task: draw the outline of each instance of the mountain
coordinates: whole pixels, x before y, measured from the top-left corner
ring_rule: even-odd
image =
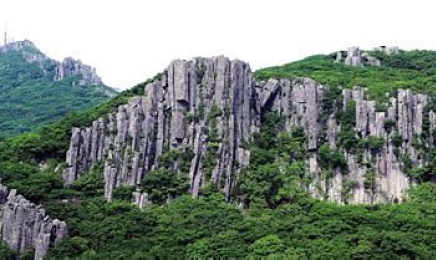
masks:
[[[248,63],[238,60],[230,60],[224,56],[173,61],[162,73],[94,108],[72,114],[42,128],[0,142],[0,177],[5,191],[0,194],[0,222],[11,229],[2,229],[0,254],[7,256],[19,253],[39,259],[45,254],[46,259],[101,259],[190,258],[259,258],[266,257],[283,259],[378,258],[431,258],[436,255],[435,230],[436,203],[435,164],[435,75],[434,51],[404,51],[394,47],[382,47],[367,51],[354,47],[344,51],[309,57],[300,61],[252,72]],[[50,215],[44,225],[35,220],[35,211]],[[43,205],[44,211],[35,208],[30,202]],[[9,210],[13,205],[27,214]]]
[[[160,78],[146,86],[144,96],[132,99],[115,113],[102,117],[87,128],[74,128],[67,157],[67,168],[64,175],[67,184],[71,184],[95,164],[102,163],[104,168],[106,198],[111,201],[113,191],[116,187],[125,185],[139,187],[143,177],[160,168],[186,173],[184,182],[194,197],[202,194],[202,190],[211,187],[224,192],[227,201],[242,199],[241,203],[251,202],[251,194],[246,194],[243,174],[255,160],[276,159],[264,151],[248,149],[253,146],[268,148],[273,145],[274,135],[267,140],[259,139],[259,131],[273,113],[280,119],[269,128],[277,128],[290,134],[286,136],[280,135],[279,145],[292,145],[294,131],[306,143],[299,152],[305,154],[297,161],[302,164],[296,173],[306,178],[304,188],[315,197],[324,198],[340,203],[383,203],[403,200],[406,191],[417,182],[433,178],[426,168],[416,169],[432,160],[434,115],[428,95],[414,93],[410,90],[395,89],[396,85],[391,85],[391,94],[386,103],[373,101],[367,93],[372,91],[356,86],[350,89],[334,87],[328,88],[309,78],[275,79],[255,82],[247,63],[239,61],[231,61],[223,57],[211,59],[195,59],[191,61],[174,61]],[[272,207],[277,203],[270,200],[279,194],[277,190],[264,199]],[[186,190],[182,189],[179,194],[169,194],[157,200],[165,200],[183,194]],[[150,197],[151,187],[143,190]],[[373,76],[369,79],[374,81],[378,78]],[[277,149],[290,149],[285,146]],[[164,164],[162,158],[168,158]]]
[[[2,105],[0,112],[0,132],[6,135],[10,135],[29,131],[55,121],[71,112],[92,107],[116,95],[116,91],[102,83],[94,68],[84,64],[80,61],[68,58],[61,62],[56,61],[48,57],[43,53],[30,41],[25,41],[12,42],[0,47],[0,101]]]

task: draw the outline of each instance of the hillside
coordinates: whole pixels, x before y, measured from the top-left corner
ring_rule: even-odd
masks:
[[[436,51],[415,50],[411,51],[406,51],[400,50],[394,55],[389,55],[381,51],[372,50],[367,52],[380,60],[382,66],[349,66],[342,62],[334,62],[337,56],[337,52],[327,55],[317,55],[309,57],[299,61],[279,66],[261,69],[255,72],[256,79],[261,80],[266,80],[272,77],[279,78],[309,77],[324,85],[333,86],[341,86],[349,88],[356,86],[364,87],[368,89],[369,98],[379,101],[387,101],[387,94],[401,88],[431,95],[435,95],[436,87]],[[346,52],[342,51],[344,57]]]
[[[28,239],[25,227],[14,223],[33,223],[27,230],[37,230],[30,216],[17,214],[18,222],[3,206],[11,203],[0,196],[0,213],[7,212],[8,218],[3,217],[3,223],[18,228],[1,233],[5,245],[0,250],[4,257],[20,252],[28,256],[39,255],[48,250],[46,259],[98,259],[195,258],[207,257],[221,258],[266,257],[282,259],[415,258],[433,258],[436,254],[435,232],[436,190],[434,174],[436,163],[434,95],[433,51],[403,51],[387,47],[367,52],[352,48],[345,52],[315,56],[282,66],[265,69],[252,73],[248,63],[223,57],[176,60],[155,77],[94,108],[73,114],[32,133],[20,135],[0,142],[0,176],[3,185],[16,190],[27,199],[16,204],[31,209],[27,200],[42,205],[55,224],[65,220],[69,235],[52,223],[50,235],[42,232],[48,244]]]
[[[6,136],[30,131],[57,120],[71,112],[92,107],[114,96],[116,91],[104,85],[93,68],[71,58],[67,58],[61,63],[48,57],[38,49],[32,42],[26,40],[18,42],[12,42],[0,47],[0,101],[2,105],[0,111],[0,133]]]

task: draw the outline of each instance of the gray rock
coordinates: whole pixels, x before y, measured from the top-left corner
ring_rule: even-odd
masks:
[[[384,53],[388,55],[394,55],[399,53],[399,47],[397,46],[381,46],[374,48],[375,51],[379,51]]]
[[[426,163],[418,157],[418,152],[411,144],[414,135],[422,135],[426,109],[429,102],[427,95],[414,94],[409,90],[399,90],[396,97],[391,97],[386,112],[376,111],[376,102],[367,99],[364,88],[343,89],[331,113],[321,118],[326,88],[311,79],[305,78],[293,79],[271,79],[265,82],[255,82],[248,64],[221,56],[212,58],[196,58],[190,61],[178,60],[172,62],[161,78],[147,85],[143,96],[132,98],[127,104],[120,106],[118,110],[93,123],[89,128],[73,130],[70,146],[66,160],[68,166],[64,174],[65,183],[70,184],[97,163],[104,162],[105,195],[108,200],[112,199],[113,189],[120,186],[137,186],[148,172],[159,167],[157,158],[169,151],[192,151],[193,155],[188,172],[182,172],[177,162],[173,162],[171,168],[181,174],[186,174],[189,180],[189,193],[195,197],[201,195],[204,185],[212,185],[222,191],[229,201],[239,172],[249,164],[250,153],[243,147],[243,143],[252,140],[253,134],[259,130],[261,114],[270,110],[279,113],[285,120],[285,129],[289,131],[298,127],[303,129],[307,137],[306,147],[309,151],[307,173],[312,175],[313,183],[307,186],[307,191],[317,198],[325,198],[338,203],[384,203],[396,200],[402,200],[406,190],[415,183],[404,174],[403,165],[394,152],[392,137],[398,133],[403,138],[399,153],[410,157],[414,167],[420,167]],[[353,130],[359,138],[378,138],[385,143],[375,152],[366,147],[360,155],[352,154],[338,146],[338,136],[341,130],[341,123],[335,116],[339,108],[345,109],[352,99],[356,103],[356,123]],[[323,179],[316,152],[325,141],[331,148],[340,150],[347,162],[349,172],[343,173],[338,169],[333,169],[332,178],[328,180]],[[358,65],[370,60],[369,56],[361,54],[359,48],[350,48],[348,52],[348,63]],[[372,188],[365,187],[365,175],[374,173],[375,182]],[[144,207],[144,194],[140,191],[134,195],[134,203]],[[355,184],[347,196],[343,196],[343,184],[348,180]],[[435,114],[431,110],[428,115],[431,133],[436,122]],[[395,126],[387,132],[385,125],[386,120],[394,121]],[[204,159],[213,152],[212,165],[206,165]],[[212,116],[210,112],[215,105],[221,110]]]
[[[149,197],[148,193],[143,193],[139,191],[136,191],[132,193],[132,203],[142,209],[152,204],[150,200],[149,201]]]
[[[35,260],[41,260],[49,249],[68,236],[67,227],[65,222],[54,219],[54,220],[45,214],[45,210],[27,200],[22,196],[17,194],[16,190],[9,191],[6,187],[0,184],[0,232],[1,240],[13,250],[20,252],[24,252],[28,248],[35,248]]]
[[[345,58],[344,63],[347,65],[360,67],[365,65],[370,66],[381,66],[381,62],[377,58],[370,56],[370,54],[366,52],[361,52],[361,50],[357,47],[351,47],[347,49],[347,55]],[[336,62],[341,62],[342,60],[342,56],[341,52],[338,52],[336,58]]]
[[[119,107],[117,112],[111,114],[88,128],[74,131],[68,154],[68,166],[64,175],[65,183],[70,184],[82,174],[86,174],[93,164],[103,161],[105,165],[104,169],[105,183],[105,196],[110,201],[113,189],[121,185],[136,185],[147,176],[147,172],[158,167],[157,158],[167,150],[189,149],[195,154],[189,172],[191,185],[190,192],[197,197],[202,186],[210,182],[229,194],[234,184],[233,176],[242,166],[247,164],[247,156],[244,151],[239,157],[238,149],[243,140],[249,141],[253,132],[258,130],[254,126],[259,125],[260,115],[254,112],[253,104],[257,106],[253,101],[257,95],[255,91],[250,69],[246,63],[220,56],[211,59],[196,58],[191,61],[176,60],[171,63],[163,78],[147,85],[144,96],[132,99],[125,105]],[[218,147],[217,156],[212,169],[213,175],[205,180],[203,160],[210,148],[210,140],[204,130],[212,121],[216,121],[216,134],[220,143],[212,144]],[[213,117],[208,116],[213,106],[220,107],[220,114]],[[97,147],[89,147],[88,140]],[[242,158],[245,162],[238,162]],[[191,121],[196,117],[196,122]]]
[[[276,92],[279,87],[279,81],[275,79],[270,79],[262,89],[262,91],[260,95],[261,101],[261,108],[264,108],[268,102],[272,100]]]
[[[360,49],[357,47],[351,47],[347,49],[347,56],[345,59],[345,63],[346,65],[355,66],[362,66],[362,59]]]
[[[77,76],[81,76],[82,80],[78,83],[81,85],[84,85],[88,83],[95,85],[101,85],[102,83],[101,79],[96,73],[96,69],[90,66],[84,64],[79,60],[75,60],[71,57],[67,57],[61,62],[56,62],[54,80],[58,81],[68,77]]]

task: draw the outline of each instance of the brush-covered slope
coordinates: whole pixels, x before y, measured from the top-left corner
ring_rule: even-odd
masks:
[[[51,59],[39,50],[32,42],[26,40],[18,42],[12,42],[0,47],[0,134],[9,135],[30,131],[40,127],[45,124],[53,122],[71,112],[92,107],[114,96],[116,91],[104,85],[96,73],[95,69],[69,57],[61,62]]]

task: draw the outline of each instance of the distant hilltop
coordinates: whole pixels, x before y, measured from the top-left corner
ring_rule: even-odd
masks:
[[[80,60],[76,60],[70,57],[65,58],[61,63],[48,57],[38,49],[32,41],[25,39],[27,40],[10,42],[5,41],[6,45],[0,46],[0,56],[10,52],[17,51],[22,53],[24,59],[29,63],[38,62],[45,75],[47,74],[47,64],[51,64],[54,68],[54,73],[53,80],[58,81],[62,80],[67,77],[80,76],[79,84],[84,85],[88,84],[95,85],[102,85],[103,83],[100,77],[98,76],[94,67],[84,64]]]
[[[26,48],[36,48],[36,47],[33,42],[30,42],[32,41],[26,39],[26,40],[21,41],[7,42],[5,39],[5,45],[1,46],[0,47],[0,53],[5,53],[9,51],[20,51]]]
[[[117,95],[118,91],[104,84],[102,80],[98,75],[95,68],[73,58],[69,57],[59,61],[53,59],[37,48],[31,40],[15,41],[5,41],[4,45],[0,46],[0,104],[0,133],[6,136],[31,131],[55,121],[69,113],[89,108],[102,103]]]

